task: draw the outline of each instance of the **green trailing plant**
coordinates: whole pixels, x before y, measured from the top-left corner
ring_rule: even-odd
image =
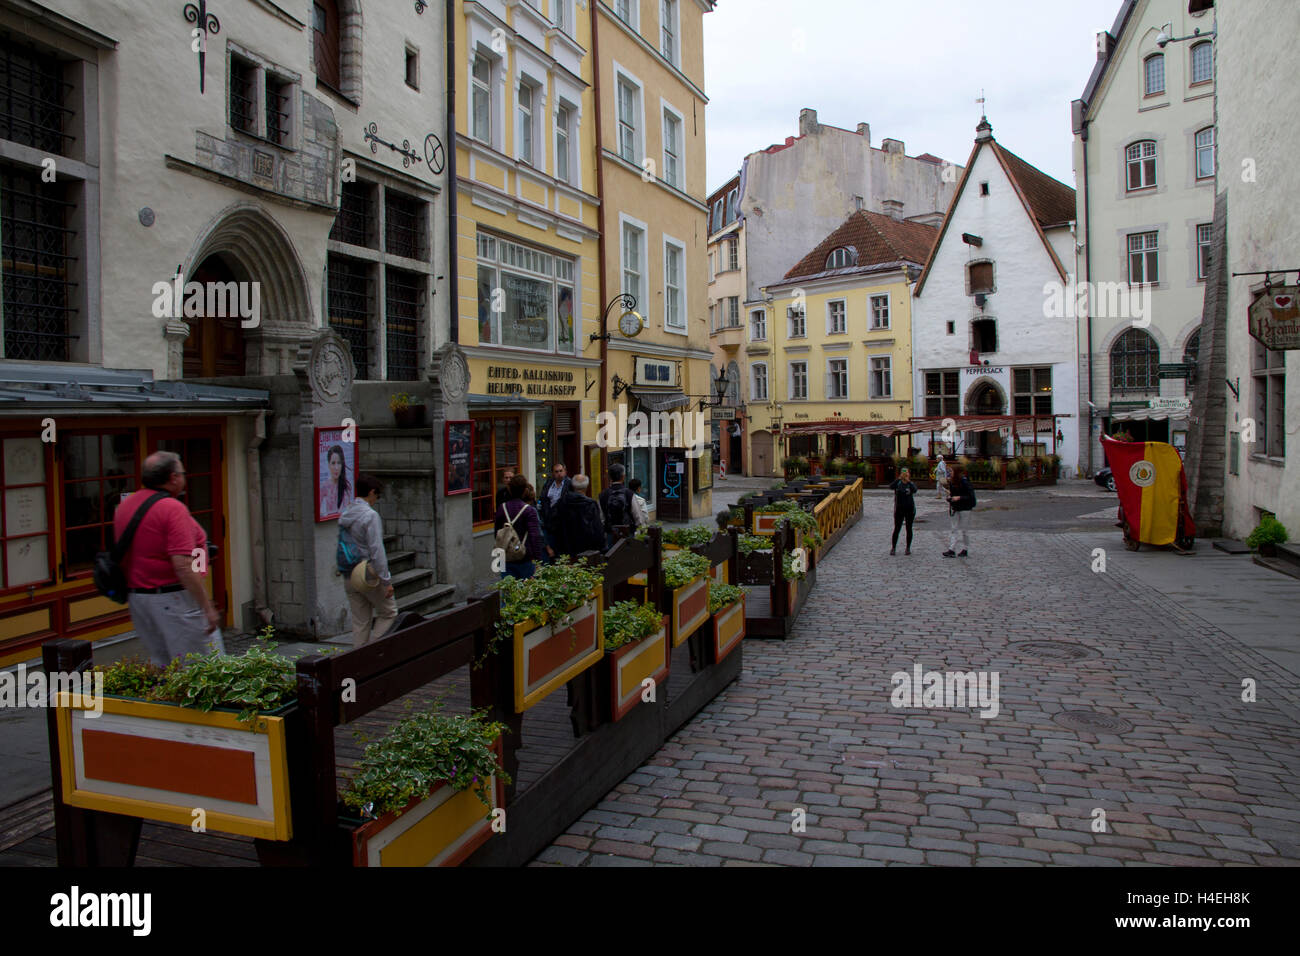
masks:
[[[738,541],[738,548],[740,556],[747,556],[757,551],[771,551],[773,546],[771,539],[767,536],[748,534],[741,534]]]
[[[776,530],[779,534],[787,523],[802,535],[803,546],[813,548],[820,546],[822,539],[815,515],[801,509],[788,511],[776,524]]]
[[[708,573],[711,563],[708,558],[689,551],[679,551],[666,558],[662,564],[665,586],[671,590],[675,590]]]
[[[755,509],[758,513],[773,513],[800,512],[803,510],[798,501],[786,499],[772,502]]]
[[[705,524],[689,525],[684,528],[676,528],[664,531],[662,537],[663,542],[685,548],[708,544],[714,538],[715,528]]]
[[[182,663],[173,661],[154,690],[154,698],[209,712],[215,707],[240,708],[238,720],[251,723],[262,712],[277,709],[297,697],[297,684],[294,662],[286,657],[272,653],[266,647],[253,646],[242,657],[214,652],[205,655],[189,654]]]
[[[109,695],[144,699],[149,699],[166,673],[165,669],[151,663],[138,657],[128,657],[110,664],[94,666],[92,673],[103,674],[103,692]]]
[[[630,600],[616,602],[604,611],[603,622],[603,632],[605,651],[613,651],[628,644],[642,640],[655,634],[662,629],[663,623],[661,614],[654,606]]]
[[[541,625],[552,624],[566,626],[573,622],[568,612],[589,600],[591,592],[603,586],[602,570],[589,566],[584,558],[573,562],[567,557],[559,557],[554,563],[540,565],[531,579],[504,578],[496,584],[501,600],[500,616],[496,627],[497,641],[510,639],[515,624],[531,620]]]
[[[795,567],[794,556],[792,552],[784,552],[782,559],[783,576],[787,580],[802,580],[806,575],[806,571],[798,570]]]
[[[1265,515],[1246,540],[1247,546],[1256,549],[1263,545],[1274,545],[1286,542],[1289,536],[1286,528],[1275,516]]]
[[[724,608],[740,600],[744,593],[741,587],[714,580],[709,583],[708,606],[710,614],[715,614]]]
[[[424,797],[439,783],[445,783],[457,792],[478,787],[495,775],[509,783],[510,779],[501,767],[493,744],[506,729],[503,724],[488,721],[480,711],[468,716],[443,715],[436,704],[430,711],[411,714],[394,725],[383,737],[367,746],[362,757],[348,775],[341,799],[349,809],[374,817],[403,810],[413,799]],[[479,788],[475,792],[481,802],[491,810],[490,800]]]
[[[412,395],[398,392],[389,397],[389,403],[390,411],[395,413],[412,405],[417,401]]]

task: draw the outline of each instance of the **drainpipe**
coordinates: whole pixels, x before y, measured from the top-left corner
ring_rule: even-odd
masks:
[[[449,342],[459,344],[458,247],[458,219],[456,145],[456,91],[455,14],[456,0],[446,0],[445,28],[446,52],[446,134],[447,242],[448,254],[447,291],[449,302]]]
[[[598,248],[599,268],[598,273],[599,307],[602,311],[608,302],[606,263],[605,194],[603,179],[603,130],[601,106],[600,63],[597,2],[589,0],[589,8],[592,35],[591,42],[592,51],[595,122],[596,191],[601,200],[600,211],[600,228],[598,232]],[[602,414],[607,411],[608,353],[608,338],[600,340],[600,389],[599,409]],[[602,448],[600,466],[603,473],[606,463]],[[646,308],[645,303],[639,303],[642,310]],[[623,436],[618,436],[620,443]]]
[[[259,410],[252,421],[253,429],[245,450],[248,485],[251,564],[253,595],[253,611],[263,625],[272,623],[273,613],[267,603],[267,572],[262,487],[262,477],[260,465],[260,447],[266,436],[266,410]]]
[[[1096,413],[1094,400],[1092,298],[1089,294],[1086,320],[1088,421],[1086,441],[1087,445],[1087,464],[1089,477],[1095,475],[1092,433],[1093,418]],[[1081,131],[1081,138],[1083,146],[1085,205],[1084,212],[1085,237],[1084,258],[1087,280],[1091,289],[1091,236],[1089,168],[1088,157],[1089,123],[1085,118]]]

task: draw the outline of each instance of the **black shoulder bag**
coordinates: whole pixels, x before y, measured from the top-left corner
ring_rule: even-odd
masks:
[[[160,499],[168,496],[167,492],[159,491],[143,503],[132,517],[121,538],[115,543],[111,552],[97,552],[93,566],[93,581],[99,593],[120,604],[127,603],[128,587],[121,563],[131,543],[138,526],[151,507]]]

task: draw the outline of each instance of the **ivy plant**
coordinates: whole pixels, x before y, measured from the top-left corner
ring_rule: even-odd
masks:
[[[673,544],[685,549],[710,543],[714,537],[715,529],[709,525],[699,524],[664,531],[662,537],[664,543]]]
[[[802,580],[806,575],[806,571],[799,571],[795,569],[793,552],[785,552],[782,559],[783,575],[786,580]]]
[[[165,673],[165,669],[137,657],[130,657],[119,660],[108,665],[96,665],[92,673],[103,674],[103,693],[115,696],[148,699],[162,680]]]
[[[560,557],[554,563],[540,565],[532,578],[527,579],[503,578],[497,585],[501,601],[501,612],[496,628],[498,641],[512,637],[514,624],[531,620],[543,624],[557,624],[564,627],[573,622],[568,612],[588,601],[591,593],[604,585],[601,569],[590,567],[584,558],[572,563],[567,557]]]
[[[771,538],[766,536],[750,534],[741,534],[738,540],[738,547],[740,556],[747,556],[758,551],[771,551],[773,546]]]
[[[708,602],[709,613],[714,614],[739,600],[745,594],[741,587],[714,580],[709,583]]]
[[[154,690],[154,699],[172,702],[209,712],[216,707],[241,708],[238,719],[244,722],[254,721],[259,712],[276,709],[297,697],[297,684],[294,661],[258,646],[253,646],[242,657],[214,652],[205,655],[189,654],[183,662],[173,661]]]
[[[661,614],[652,605],[626,600],[614,604],[604,611],[603,629],[605,651],[611,651],[651,636],[661,630],[663,624]]]
[[[365,815],[377,817],[404,809],[413,799],[427,795],[437,784],[446,782],[455,792],[475,788],[495,775],[509,783],[510,779],[500,766],[493,744],[506,729],[502,724],[488,721],[481,711],[468,716],[443,715],[436,704],[428,711],[411,714],[394,725],[383,737],[367,746],[362,757],[349,774],[341,797],[346,806]],[[475,794],[491,810],[490,800],[479,788]]]
[[[708,573],[711,563],[708,558],[689,551],[679,551],[666,558],[663,563],[664,582],[668,589],[675,590]]]
[[[790,510],[780,519],[776,523],[776,529],[779,534],[785,524],[789,524],[802,534],[803,546],[810,548],[817,548],[823,541],[815,515],[801,509],[796,510]]]
[[[771,502],[755,509],[758,513],[772,513],[795,512],[803,510],[798,500],[784,499],[777,501]]]

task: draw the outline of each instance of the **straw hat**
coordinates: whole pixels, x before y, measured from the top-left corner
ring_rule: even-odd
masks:
[[[350,583],[354,589],[359,591],[375,588],[379,583],[378,575],[374,571],[369,560],[365,559],[358,563],[351,572]]]

